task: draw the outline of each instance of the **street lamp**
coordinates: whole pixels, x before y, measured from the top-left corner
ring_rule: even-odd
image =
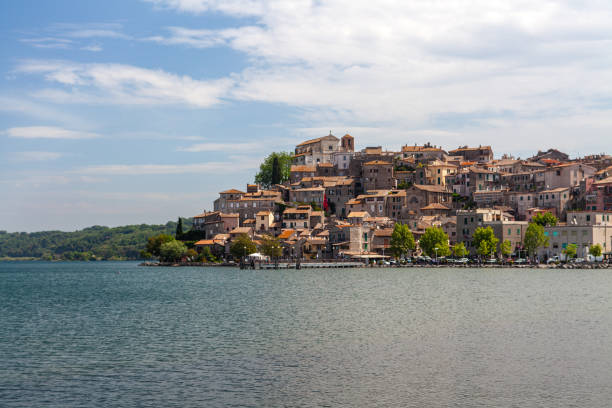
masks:
[[[438,256],[437,255],[438,247],[436,247],[434,248],[435,252],[435,256],[436,264],[438,263],[438,258],[437,260]]]

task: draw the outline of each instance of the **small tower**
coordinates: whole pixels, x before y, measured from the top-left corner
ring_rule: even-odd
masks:
[[[347,152],[354,152],[354,139],[350,134],[346,134],[341,138],[341,142],[342,150],[343,150]]]

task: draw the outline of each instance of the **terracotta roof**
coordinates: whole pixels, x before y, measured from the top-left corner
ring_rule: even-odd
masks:
[[[442,186],[432,185],[426,185],[414,184],[413,187],[418,189],[420,190],[434,192],[440,192],[451,193],[445,189],[446,188]]]
[[[235,189],[231,189],[220,192],[219,194],[245,194],[245,193],[239,190]]]
[[[220,212],[216,211],[213,211],[215,212],[205,212],[201,214],[195,216],[192,218],[202,218],[216,214]]]
[[[269,211],[262,211],[264,210],[260,211],[256,214],[257,216],[268,215],[273,212]]]
[[[333,164],[331,163],[320,163],[319,162],[318,167],[333,167]]]
[[[348,218],[363,218],[369,216],[369,215],[367,212],[363,211],[352,211],[352,212],[348,214]]]
[[[393,228],[385,228],[381,229],[378,229],[374,231],[374,236],[388,237],[392,236],[393,230]]]
[[[292,192],[305,191],[323,191],[325,190],[324,187],[310,187],[306,188],[302,188],[291,190]]]
[[[295,230],[291,229],[286,229],[281,232],[278,237],[280,239],[287,239],[293,235],[295,234]]]
[[[291,208],[288,208],[282,213],[306,213],[310,212],[310,209]]]
[[[290,169],[290,172],[316,172],[316,168],[315,166],[301,165],[292,165]]]
[[[372,161],[364,163],[364,165],[368,165],[366,166],[373,165],[392,165],[392,163],[390,162],[383,161],[379,160],[376,160]]]
[[[221,213],[220,216],[222,218],[238,218],[239,216],[239,214],[237,213]]]
[[[606,178],[598,181],[596,181],[592,184],[598,185],[603,184],[608,184],[612,183],[612,176],[610,176]]]
[[[330,134],[325,136],[313,139],[308,140],[301,143],[295,146],[297,147],[306,145],[316,143],[326,138],[329,138],[330,136],[335,139],[338,140],[338,138],[337,138],[330,133]]]
[[[249,234],[252,230],[252,228],[250,227],[237,227],[230,232],[230,234]]]
[[[207,240],[200,240],[194,243],[195,246],[199,246],[214,245],[214,243],[215,243],[213,239],[209,239]]]
[[[423,210],[449,210],[451,209],[445,206],[445,205],[438,203],[432,203],[420,209]]]

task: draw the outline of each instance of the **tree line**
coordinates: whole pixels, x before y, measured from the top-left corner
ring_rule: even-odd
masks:
[[[73,232],[53,231],[34,232],[30,233],[22,232],[9,233],[5,231],[0,231],[0,258],[7,259],[25,259],[23,258],[46,260],[134,260],[141,259],[141,251],[146,244],[149,237],[160,234],[171,234],[175,232],[177,224],[174,220],[161,225],[151,225],[145,224],[116,227],[94,226]],[[191,227],[191,220],[183,219],[184,226]]]

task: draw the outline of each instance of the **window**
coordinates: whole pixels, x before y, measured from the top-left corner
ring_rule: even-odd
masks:
[[[522,234],[521,233],[521,232],[520,228],[517,228],[516,233],[518,235]]]
[[[586,215],[586,221],[589,222],[590,220],[590,215]]]
[[[511,235],[511,228],[508,228],[508,235]]]

